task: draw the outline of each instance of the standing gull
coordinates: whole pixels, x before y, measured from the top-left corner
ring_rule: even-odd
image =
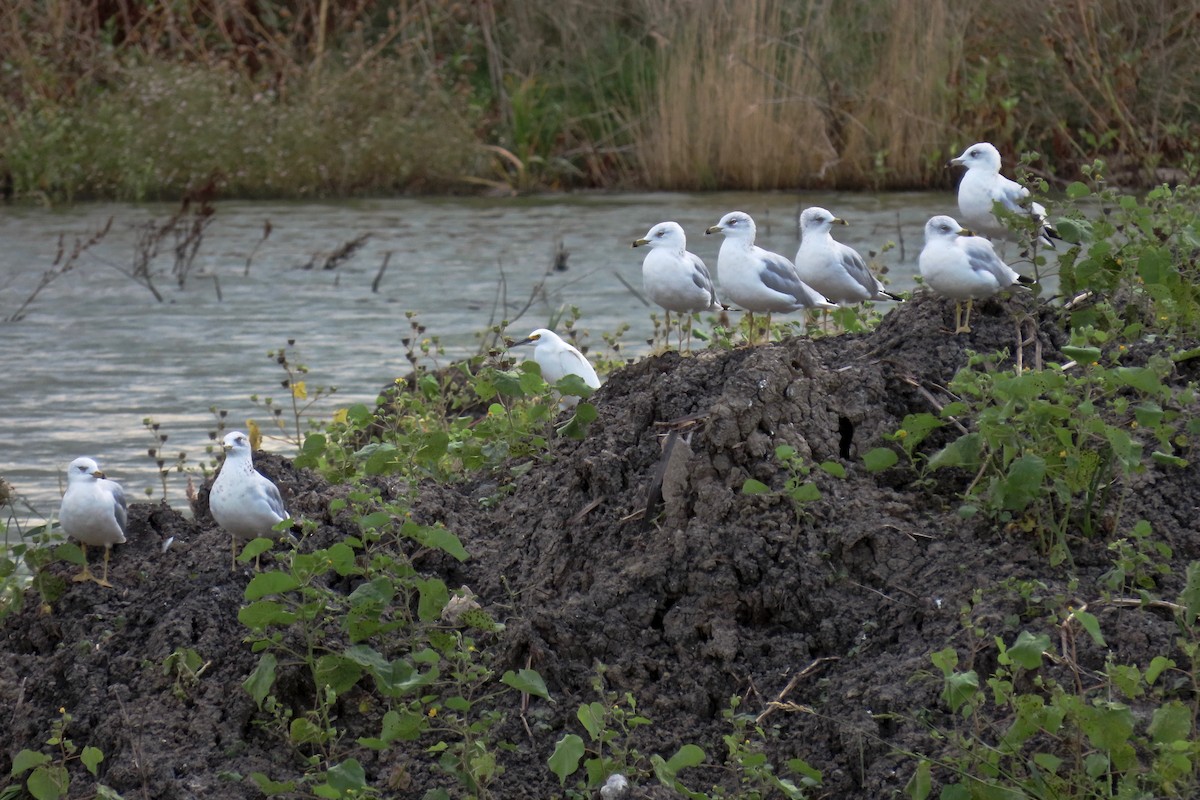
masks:
[[[948,163],[968,168],[958,186],[958,204],[962,220],[968,227],[990,238],[1013,239],[1018,237],[994,215],[994,204],[999,203],[1010,213],[1030,217],[1038,223],[1038,239],[1043,245],[1053,247],[1050,237],[1058,238],[1056,231],[1046,223],[1046,210],[1042,205],[1029,199],[1028,189],[1000,174],[1001,158],[999,151],[990,143],[982,142],[972,145]]]
[[[513,347],[534,344],[533,359],[540,367],[543,380],[552,386],[568,375],[575,375],[581,378],[585,384],[594,390],[600,387],[600,382],[594,369],[580,351],[565,341],[552,331],[543,328],[534,330],[526,338],[511,345]],[[565,394],[560,401],[560,406],[564,408],[571,407],[578,403],[579,397]]]
[[[643,288],[650,299],[665,309],[668,340],[671,326],[670,313],[674,311],[681,315],[696,312],[721,310],[709,271],[703,261],[696,255],[686,250],[686,238],[683,228],[676,222],[668,221],[657,224],[648,231],[645,237],[633,242],[632,247],[647,246],[651,248],[643,262]],[[680,345],[682,348],[683,322],[680,318]]]
[[[955,300],[955,334],[970,332],[969,322],[974,299],[986,299],[1019,281],[1028,280],[1014,271],[997,256],[990,241],[963,228],[951,217],[942,215],[931,218],[925,225],[925,244],[919,256],[919,268],[923,278],[933,290]],[[964,320],[961,305],[964,300],[967,304]]]
[[[288,518],[278,487],[254,469],[250,441],[244,433],[234,430],[224,437],[223,446],[226,456],[219,473],[210,490],[209,499],[210,512],[220,527],[232,535],[231,558],[231,571],[236,569],[237,542],[261,537],[278,538],[279,533],[273,529],[276,524]]]
[[[800,216],[799,225],[802,237],[795,261],[796,270],[801,280],[833,302],[848,305],[870,300],[902,300],[898,296],[886,291],[881,283],[870,271],[863,257],[854,249],[832,238],[831,229],[834,224],[849,225],[845,220],[834,216],[830,211],[819,207],[811,207],[804,210]]]
[[[59,523],[66,534],[80,542],[84,560],[83,570],[72,579],[78,582],[90,580],[104,587],[112,588],[107,578],[109,561],[112,545],[125,543],[127,530],[127,505],[122,487],[114,481],[106,479],[93,458],[79,457],[68,466],[68,487],[59,510]],[[104,547],[104,567],[102,579],[96,579],[89,569],[87,561],[87,546],[89,545]]]
[[[724,215],[718,224],[707,229],[706,234],[721,233],[726,237],[719,250],[717,267],[723,293],[731,302],[743,308],[747,313],[750,325],[750,340],[752,344],[756,335],[753,318],[753,312],[765,312],[767,316],[767,334],[770,338],[770,315],[774,312],[786,313],[809,308],[833,309],[838,307],[802,281],[791,261],[779,254],[768,251],[755,245],[756,227],[751,217],[743,212],[733,211]]]

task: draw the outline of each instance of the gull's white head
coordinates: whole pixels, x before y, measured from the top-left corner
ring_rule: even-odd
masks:
[[[951,160],[950,164],[964,166],[968,169],[979,169],[999,173],[1001,166],[1001,157],[999,152],[992,144],[984,142],[971,145],[959,156]]]
[[[939,215],[929,219],[925,226],[925,236],[927,242],[939,239],[946,240],[953,240],[960,236],[972,236],[972,232],[963,228],[954,218],[946,215]]]
[[[674,221],[666,221],[658,224],[651,228],[644,237],[633,242],[633,247],[648,246],[655,248],[664,248],[682,251],[686,248],[686,236],[682,227]]]
[[[223,449],[227,454],[227,456],[240,457],[249,457],[251,454],[251,448],[249,439],[243,432],[237,431],[232,431],[223,438]]]
[[[92,482],[106,477],[100,470],[96,461],[87,457],[79,457],[72,461],[68,468],[68,484]]]
[[[738,211],[733,211],[724,215],[716,225],[707,229],[705,234],[721,233],[730,239],[744,240],[753,243],[756,235],[756,227],[751,217],[746,213]]]
[[[800,216],[799,225],[803,236],[811,233],[818,234],[824,232],[829,232],[834,224],[849,225],[846,221],[833,215],[830,211],[820,207],[811,207],[804,210]]]

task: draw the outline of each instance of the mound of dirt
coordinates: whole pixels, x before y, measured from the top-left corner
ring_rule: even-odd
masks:
[[[964,625],[963,608],[992,634],[1012,640],[1025,609],[1011,592],[991,591],[1010,579],[1040,582],[1044,594],[1086,603],[1099,597],[1098,581],[1111,562],[1103,542],[1073,541],[1074,569],[1053,570],[1028,536],[956,512],[971,475],[945,469],[931,486],[903,466],[868,474],[860,459],[913,412],[935,412],[950,399],[944,387],[971,352],[1018,351],[1025,364],[1056,359],[1065,340],[1055,313],[1025,297],[979,307],[970,336],[945,333],[953,305],[920,295],[894,309],[871,334],[792,340],[761,347],[651,357],[614,373],[593,399],[600,413],[584,441],[557,439],[549,459],[534,463],[497,502],[495,480],[421,487],[413,518],[447,525],[472,554],[466,563],[429,555],[417,564],[453,586],[467,585],[507,628],[491,642],[497,672],[531,666],[543,675],[555,703],[534,700],[524,720],[513,707],[493,735],[512,743],[491,793],[498,797],[552,797],[562,792],[546,761],[563,732],[583,733],[575,714],[578,705],[598,699],[592,685],[600,668],[608,690],[632,694],[653,724],[637,730],[637,750],[669,756],[682,744],[698,744],[716,765],[724,758],[731,695],[777,733],[767,752],[774,764],[801,757],[824,774],[817,797],[893,797],[910,777],[915,761],[902,753],[935,749],[927,726],[950,726],[937,680],[913,680],[931,669],[930,653],[952,645],[965,655],[977,641]],[[164,505],[132,505],[130,542],[113,554],[110,591],[74,583],[48,608],[35,598],[0,631],[0,703],[9,717],[0,775],[20,748],[40,749],[61,707],[73,714],[69,737],[104,750],[99,779],[128,798],[261,797],[244,776],[260,771],[279,781],[302,775],[304,765],[293,750],[258,723],[259,711],[241,685],[257,664],[237,617],[250,572],[228,570],[228,540],[211,521],[202,490],[193,522]],[[1145,518],[1181,563],[1200,557],[1195,521],[1200,492],[1196,467],[1150,469],[1125,490],[1113,531]],[[1099,669],[1108,653],[1132,662],[1173,651],[1174,622],[1143,610],[1095,604],[1109,650],[1078,642],[1082,667]],[[357,532],[346,514],[330,515],[329,501],[348,492],[276,456],[257,454],[256,465],[282,487],[291,510],[316,522],[315,546]],[[441,785],[456,797],[463,792],[418,742],[356,754],[376,786],[403,772],[409,797]],[[808,463],[839,462],[847,476],[810,472],[823,497],[799,507],[780,493],[789,477],[773,452],[787,443]],[[163,662],[180,647],[194,649],[207,664],[199,680],[181,690]],[[351,699],[338,706],[347,741],[378,734],[378,717]],[[700,767],[682,777],[698,789],[728,779],[720,770]],[[384,498],[406,496],[408,487],[379,481]],[[741,489],[750,477],[775,491],[751,496]],[[643,780],[633,796],[672,796]]]

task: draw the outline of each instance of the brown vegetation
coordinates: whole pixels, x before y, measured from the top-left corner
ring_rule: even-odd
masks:
[[[0,10],[0,133],[6,142],[0,172],[19,197],[173,197],[215,178],[226,196],[293,196],[444,190],[478,184],[517,190],[579,186],[671,188],[894,188],[945,184],[944,160],[970,141],[993,140],[1008,158],[1037,150],[1039,172],[1067,180],[1098,156],[1117,164],[1121,180],[1142,185],[1190,177],[1200,128],[1200,76],[1193,57],[1200,44],[1200,3],[1115,0],[1087,3],[908,3],[757,0],[655,0],[610,4],[583,2],[406,2],[299,0],[277,5],[242,0],[156,4],[119,0],[15,0]]]

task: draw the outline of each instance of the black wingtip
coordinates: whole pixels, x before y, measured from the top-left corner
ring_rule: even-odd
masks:
[[[1025,286],[1030,286],[1037,285],[1037,281],[1033,278],[1023,275],[1019,274],[1017,278],[1017,283]]]
[[[887,291],[883,291],[882,294],[889,299],[893,301],[900,302],[905,302],[905,298],[901,296]]]

